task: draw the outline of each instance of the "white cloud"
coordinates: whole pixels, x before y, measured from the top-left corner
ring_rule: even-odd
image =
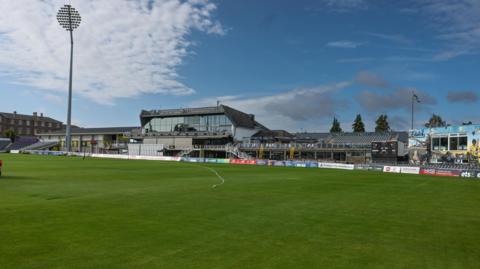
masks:
[[[332,117],[339,108],[348,106],[347,102],[336,98],[335,93],[350,86],[352,82],[342,82],[334,84],[310,88],[297,89],[268,96],[253,97],[237,96],[228,96],[202,99],[192,102],[190,106],[213,106],[218,99],[222,104],[231,106],[242,111],[255,114],[258,121],[270,128],[275,129],[298,130],[303,127],[307,127],[311,130],[320,130],[320,124],[323,119]]]
[[[444,51],[434,55],[433,60],[448,60],[463,55],[480,52],[480,1],[476,0],[461,0],[457,1],[445,0],[422,0],[415,3],[419,6],[420,10],[431,19],[434,27],[439,33],[438,38],[447,42],[448,45]]]
[[[332,8],[337,11],[346,11],[354,9],[363,9],[367,7],[367,4],[365,0],[322,0],[328,7]]]
[[[192,30],[197,30],[212,34],[225,34],[222,26],[211,18],[216,6],[207,0],[139,0],[135,1],[119,0],[86,0],[73,2],[73,6],[79,11],[82,17],[82,23],[74,33],[75,44],[74,71],[74,92],[100,103],[112,103],[115,98],[136,96],[145,93],[156,93],[178,95],[193,94],[194,90],[183,84],[177,71],[183,60],[188,55],[191,44],[187,39]],[[68,74],[69,39],[68,32],[61,29],[56,20],[56,12],[66,2],[58,0],[32,1],[26,0],[0,0],[0,71],[7,74],[18,83],[29,85],[42,90],[64,92],[67,86]]]
[[[414,41],[400,34],[388,34],[369,32],[364,32],[365,35],[368,35],[377,38],[382,39],[387,41],[404,45],[410,45],[414,44]]]
[[[347,40],[341,40],[339,41],[333,41],[326,44],[327,47],[337,48],[341,48],[350,49],[356,48],[362,45],[363,45],[363,43],[355,42]]]

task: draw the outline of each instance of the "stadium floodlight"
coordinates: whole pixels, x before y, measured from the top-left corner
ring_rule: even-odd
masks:
[[[415,129],[414,128],[414,116],[415,108],[414,104],[417,103],[421,103],[421,102],[418,96],[415,92],[415,90],[412,90],[411,109],[411,130]]]
[[[57,21],[59,22],[60,26],[70,32],[70,41],[71,46],[70,55],[70,63],[69,82],[68,105],[67,119],[66,134],[66,140],[67,152],[71,152],[71,117],[72,95],[72,84],[73,62],[73,30],[79,27],[81,21],[81,17],[78,11],[70,5],[67,4],[60,8],[57,14]]]

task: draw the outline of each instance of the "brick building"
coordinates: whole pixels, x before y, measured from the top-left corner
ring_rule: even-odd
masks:
[[[37,114],[39,113],[35,112],[31,115],[18,114],[15,110],[13,113],[8,113],[0,112],[0,135],[3,135],[5,131],[11,129],[15,132],[17,136],[33,136],[38,133],[44,133],[52,131],[61,130],[63,126],[62,122],[43,115],[43,113]]]

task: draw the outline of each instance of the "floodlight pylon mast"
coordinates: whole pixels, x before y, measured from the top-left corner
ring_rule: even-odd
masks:
[[[73,37],[73,30],[77,28],[80,24],[81,18],[78,12],[73,8],[69,5],[64,5],[59,11],[57,15],[57,19],[61,26],[70,32],[70,60],[69,79],[68,102],[67,120],[66,133],[66,140],[65,138],[66,148],[67,152],[71,152],[71,125],[72,103],[72,89],[73,67],[73,48],[74,44]]]

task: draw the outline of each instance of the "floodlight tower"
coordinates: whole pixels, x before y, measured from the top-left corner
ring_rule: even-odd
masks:
[[[70,5],[67,4],[60,8],[57,14],[57,20],[61,26],[65,29],[70,32],[71,49],[70,52],[70,63],[69,82],[68,105],[67,121],[66,134],[66,140],[67,152],[71,152],[71,117],[72,95],[72,83],[73,61],[73,30],[79,27],[81,20],[79,12],[74,8]]]

